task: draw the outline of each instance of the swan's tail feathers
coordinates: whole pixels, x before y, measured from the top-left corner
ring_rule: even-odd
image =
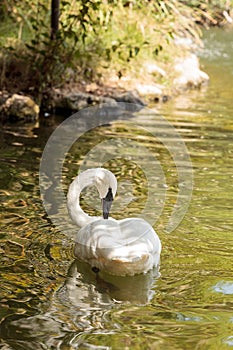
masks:
[[[117,256],[112,258],[111,260],[116,262],[127,263],[132,263],[143,262],[147,261],[149,257],[148,254],[144,254],[140,256],[137,256],[139,255],[128,257],[121,256],[123,257]]]
[[[110,273],[119,275],[123,276],[128,275],[133,275],[142,273],[146,273],[154,267],[154,260],[151,254],[145,253],[146,254],[138,255],[133,255],[129,257],[121,256],[115,256],[111,258],[111,260],[104,261],[106,265],[105,265],[104,269]]]

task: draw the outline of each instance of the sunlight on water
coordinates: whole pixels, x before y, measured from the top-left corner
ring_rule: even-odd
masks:
[[[120,182],[119,193],[113,212],[114,217],[119,218],[139,215],[144,208],[148,195],[147,178],[152,178],[153,201],[147,210],[147,216],[155,219],[154,227],[160,236],[163,247],[160,272],[156,271],[128,278],[109,276],[101,272],[97,277],[88,265],[73,260],[73,241],[65,221],[65,207],[59,205],[59,198],[52,209],[53,215],[59,215],[68,232],[59,232],[45,212],[40,199],[38,176],[39,163],[46,142],[52,132],[60,122],[58,118],[43,121],[38,125],[24,126],[4,125],[1,131],[1,196],[3,208],[1,216],[2,229],[0,234],[1,274],[0,292],[1,298],[0,319],[1,349],[117,349],[208,350],[231,349],[233,345],[233,235],[232,199],[233,195],[233,167],[232,48],[230,44],[233,33],[214,30],[206,35],[206,51],[201,53],[203,63],[212,80],[208,88],[184,94],[163,105],[155,106],[149,114],[144,111],[130,117],[131,124],[118,118],[104,126],[89,132],[73,145],[67,155],[63,166],[62,183],[65,191],[88,152],[92,150],[84,166],[96,166],[103,159],[106,166],[111,168]],[[193,174],[194,181],[191,202],[185,216],[179,226],[169,234],[165,231],[180,189]],[[176,129],[187,147],[192,163],[192,169],[180,158],[180,163],[186,172],[180,182],[174,158],[171,154],[179,151],[179,139],[172,137],[167,124],[162,123],[160,116],[165,117]],[[91,214],[100,213],[98,196],[91,189],[84,192],[82,199],[83,207]],[[147,149],[154,156],[156,173],[151,171],[146,177],[144,170],[148,162],[141,152]],[[159,140],[147,133],[148,129],[163,133],[175,148],[172,152]],[[102,148],[101,159],[96,159],[94,147],[104,141]],[[49,201],[54,192],[55,185],[52,181],[45,199]],[[113,154],[116,149],[120,150],[117,157],[105,160],[104,154]],[[130,140],[132,155],[125,160],[129,145],[125,140]],[[135,126],[141,124],[146,129],[142,133]],[[134,162],[136,156],[140,161],[140,165]],[[181,198],[187,199],[187,192]]]
[[[216,292],[228,295],[231,294],[233,295],[233,282],[220,282],[216,284],[213,288]]]

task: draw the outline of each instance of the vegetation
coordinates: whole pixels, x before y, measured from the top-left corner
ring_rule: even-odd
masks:
[[[107,0],[103,1],[95,0],[61,0],[60,6],[59,29],[56,34],[51,36],[51,4],[45,0],[27,0],[23,1],[15,0],[4,0],[0,6],[1,27],[0,52],[0,90],[5,89],[9,91],[23,91],[41,98],[51,87],[64,85],[68,81],[74,81],[79,82],[83,79],[91,81],[102,81],[106,71],[114,72],[120,78],[131,70],[135,70],[146,59],[155,59],[165,61],[170,59],[168,47],[172,50],[173,40],[176,36],[181,37],[191,37],[195,41],[200,41],[200,31],[196,23],[218,24],[224,19],[222,12],[232,6],[232,0],[211,1],[203,0],[166,0],[151,1],[147,0]]]

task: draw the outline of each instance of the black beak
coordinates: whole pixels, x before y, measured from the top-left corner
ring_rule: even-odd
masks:
[[[109,188],[108,192],[105,198],[102,199],[103,213],[103,217],[104,219],[108,219],[109,214],[111,206],[113,201],[113,197],[112,190],[113,189]]]

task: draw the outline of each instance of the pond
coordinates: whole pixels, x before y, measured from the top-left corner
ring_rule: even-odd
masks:
[[[232,213],[233,195],[233,107],[232,102],[233,55],[232,30],[211,29],[204,34],[205,48],[200,54],[201,61],[211,80],[210,86],[184,94],[162,105],[157,105],[134,114],[129,111],[122,114],[113,109],[106,115],[101,110],[98,126],[88,113],[66,121],[56,130],[62,118],[45,118],[35,125],[4,125],[1,130],[1,190],[2,204],[0,244],[1,263],[0,268],[0,295],[1,299],[0,318],[1,349],[165,349],[204,349],[213,350],[233,348],[233,217]],[[159,235],[163,245],[160,270],[133,277],[96,276],[89,266],[73,259],[73,236],[77,230],[68,219],[65,203],[65,196],[69,184],[80,169],[101,165],[109,168],[116,174],[120,186],[111,214],[116,218],[143,216],[150,222]],[[92,188],[82,195],[82,207],[91,214],[100,214],[98,197]]]

